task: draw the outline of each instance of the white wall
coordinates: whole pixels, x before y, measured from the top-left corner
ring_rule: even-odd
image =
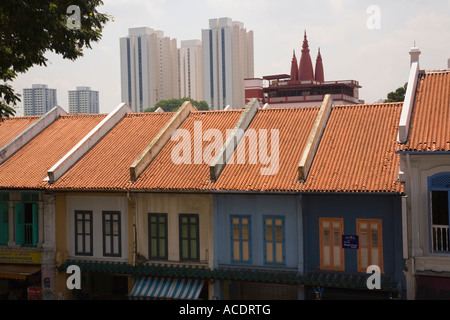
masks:
[[[67,228],[67,247],[69,257],[74,257],[87,260],[110,260],[127,261],[128,255],[128,228],[129,224],[128,217],[128,199],[124,196],[67,196],[66,204]],[[103,245],[102,216],[102,211],[121,211],[121,257],[103,257]],[[75,210],[89,210],[93,212],[93,256],[75,256],[75,237],[74,214]]]

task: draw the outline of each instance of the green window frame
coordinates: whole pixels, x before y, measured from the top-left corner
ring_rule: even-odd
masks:
[[[199,261],[199,214],[179,214],[179,228],[180,250],[180,260],[187,261]]]
[[[103,256],[114,257],[121,257],[121,212],[117,211],[103,211],[102,215],[103,235]]]
[[[75,255],[86,256],[93,256],[93,228],[92,211],[81,210],[77,210],[74,212],[75,226]]]
[[[0,193],[0,246],[7,246],[9,239],[9,193],[2,193],[4,192]]]
[[[25,246],[29,246],[33,247],[37,246],[38,240],[38,203],[25,203],[21,202],[16,204],[15,209],[15,220],[16,224],[15,229],[16,233],[16,237],[15,241],[16,245]]]
[[[168,260],[168,220],[167,213],[149,213],[148,215],[149,253],[149,259],[156,260]]]

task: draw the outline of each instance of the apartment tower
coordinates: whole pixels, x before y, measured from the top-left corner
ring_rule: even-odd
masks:
[[[197,101],[200,101],[204,100],[203,89],[203,71],[202,48],[202,44],[200,40],[185,40],[181,42],[181,46],[178,50],[179,82],[179,94],[180,98],[188,97]]]
[[[89,87],[81,86],[83,87],[76,87],[76,90],[72,90],[68,92],[69,102],[69,113],[80,113],[99,114],[99,91],[94,91]]]
[[[142,112],[146,109],[152,107],[161,100],[179,98],[178,63],[178,55],[176,39],[172,39],[165,37],[163,31],[153,29],[146,27],[130,28],[128,36],[120,38],[121,72],[121,92],[122,102],[126,102],[130,106],[134,112]]]
[[[23,89],[24,116],[29,116],[44,115],[54,107],[57,106],[57,100],[56,89],[50,89],[47,85],[43,84],[33,84],[31,88],[27,88]]]
[[[244,78],[254,78],[254,66],[253,31],[247,31],[242,22],[234,21],[229,18],[209,19],[209,29],[202,29],[203,66],[204,82],[204,100],[208,103],[210,110],[219,110],[223,109],[229,105],[236,108],[242,108],[245,104],[245,89]]]

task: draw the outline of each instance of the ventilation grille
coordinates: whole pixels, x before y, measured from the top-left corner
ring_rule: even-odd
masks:
[[[446,173],[444,174],[440,174],[430,178],[430,188],[433,189],[450,189],[450,173]]]

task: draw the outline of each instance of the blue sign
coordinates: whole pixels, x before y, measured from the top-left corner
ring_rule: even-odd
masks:
[[[357,235],[342,235],[342,247],[345,249],[358,249],[359,247],[359,239]]]

